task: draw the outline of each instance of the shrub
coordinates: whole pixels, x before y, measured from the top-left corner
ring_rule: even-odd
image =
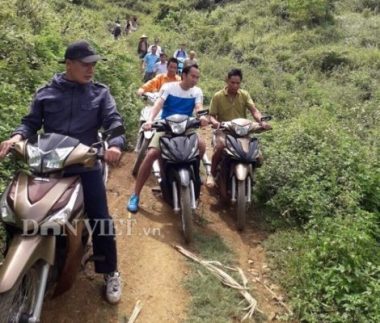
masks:
[[[326,22],[330,22],[333,20],[334,4],[335,0],[310,0],[306,1],[300,0],[288,0],[288,6],[289,16],[292,21],[297,25],[307,25],[311,26],[314,25],[318,25]]]
[[[358,11],[363,11],[367,9],[369,9],[375,12],[379,12],[380,10],[380,4],[378,0],[356,0],[354,1],[355,9]]]
[[[304,234],[293,231],[280,233],[270,238],[268,242],[268,247],[274,254],[272,260],[280,273],[277,277],[287,288],[298,317],[308,322],[377,322],[380,318],[380,255],[378,251],[380,234],[375,215],[364,212],[359,212],[353,215],[326,218],[317,224],[316,223]]]
[[[294,221],[303,223],[311,219],[340,214],[351,214],[357,211],[364,195],[368,193],[368,187],[363,178],[371,177],[376,163],[372,156],[371,151],[353,136],[340,127],[338,122],[330,113],[319,108],[313,108],[283,125],[276,125],[274,133],[263,136],[263,148],[266,155],[266,165],[258,174],[258,196],[261,201],[268,204],[281,214],[285,214]],[[378,199],[377,203],[378,207],[380,203]]]

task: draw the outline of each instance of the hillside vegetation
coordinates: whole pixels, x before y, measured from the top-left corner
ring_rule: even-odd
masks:
[[[378,0],[318,0],[220,1],[212,0],[148,1],[144,0],[108,1],[11,0],[2,2],[0,13],[0,111],[1,115],[0,138],[6,138],[25,112],[34,90],[48,81],[53,73],[63,69],[57,62],[63,55],[65,46],[70,40],[88,38],[109,61],[98,66],[97,79],[109,85],[125,118],[128,129],[134,129],[139,104],[133,94],[141,81],[135,49],[140,33],[147,33],[152,40],[157,35],[167,53],[173,53],[180,42],[185,41],[188,48],[196,50],[201,66],[201,87],[204,92],[206,105],[214,93],[221,88],[227,71],[233,67],[243,68],[244,76],[243,87],[250,92],[261,111],[274,116],[273,131],[260,136],[266,163],[258,172],[257,183],[254,193],[256,202],[266,210],[268,221],[275,232],[268,241],[267,248],[272,255],[274,275],[287,291],[297,319],[309,322],[380,322],[380,158],[379,153],[380,131],[380,37],[380,4]],[[107,29],[108,23],[131,14],[137,14],[141,25],[139,31],[117,42],[113,41]],[[10,173],[9,166],[4,162],[1,171],[2,188]]]

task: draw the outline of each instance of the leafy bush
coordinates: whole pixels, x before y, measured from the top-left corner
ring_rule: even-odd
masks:
[[[379,218],[365,212],[359,212],[354,215],[323,219],[320,223],[314,225],[304,234],[293,231],[280,233],[270,238],[268,242],[268,248],[276,255],[272,259],[279,272],[277,277],[287,288],[298,317],[308,322],[378,322],[380,318],[380,263],[379,242],[380,234],[378,224]]]
[[[334,5],[335,0],[311,0],[307,1],[299,0],[288,0],[289,7],[288,7],[290,19],[296,24],[299,25],[316,25],[327,22],[332,21],[333,17]]]
[[[350,214],[357,212],[363,198],[373,186],[373,183],[368,185],[364,179],[370,178],[378,180],[378,171],[374,171],[378,165],[377,161],[373,159],[371,152],[364,147],[361,142],[340,127],[338,121],[327,112],[320,109],[313,109],[304,113],[283,125],[276,126],[276,133],[263,137],[263,145],[267,158],[266,165],[258,174],[258,195],[261,200],[267,202],[280,213],[286,215],[294,221],[304,223],[308,220],[328,216],[343,214]],[[376,208],[380,206],[380,202],[378,199]],[[380,185],[379,181],[376,185]]]
[[[175,12],[179,10],[179,8],[177,5],[171,4],[166,4],[166,3],[161,5],[156,15],[155,16],[155,21],[156,23],[160,23],[166,18],[171,14],[169,13]]]
[[[378,0],[356,0],[354,1],[355,9],[359,11],[364,11],[365,9],[369,9],[375,11],[375,12],[379,12],[380,10],[380,4]]]

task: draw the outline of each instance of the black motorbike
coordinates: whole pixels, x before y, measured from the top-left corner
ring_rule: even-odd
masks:
[[[199,173],[200,159],[198,145],[198,138],[195,132],[190,130],[200,127],[200,121],[196,118],[185,115],[176,114],[170,116],[163,120],[157,121],[152,126],[158,131],[162,131],[166,133],[160,138],[161,160],[161,179],[160,184],[162,193],[165,201],[173,207],[175,213],[181,213],[182,227],[186,243],[191,242],[193,234],[193,213],[197,206],[197,201],[200,194],[201,182]],[[200,114],[207,114],[206,111]]]
[[[258,166],[259,148],[258,139],[250,135],[254,133],[260,133],[266,130],[259,124],[243,118],[239,118],[226,122],[222,122],[219,129],[226,133],[226,146],[224,149],[223,156],[217,167],[217,172],[216,181],[221,198],[225,201],[230,201],[235,207],[237,225],[237,229],[241,231],[245,229],[248,206],[251,204],[251,197],[254,174]],[[261,121],[267,121],[271,120],[271,116],[261,117]]]

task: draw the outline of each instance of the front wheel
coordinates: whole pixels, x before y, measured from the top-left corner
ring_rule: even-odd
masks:
[[[103,158],[101,161],[101,169],[102,177],[104,185],[106,185],[108,180],[109,172],[109,167],[107,163]],[[103,142],[103,152],[105,152],[109,147],[108,143],[107,142]]]
[[[0,294],[0,323],[15,323],[28,322],[28,319],[33,315],[33,311],[36,303],[39,283],[42,267],[41,265],[36,263],[21,277],[18,280],[12,289],[4,293]]]
[[[140,148],[137,154],[137,155],[132,171],[132,175],[135,176],[137,175],[141,164],[144,158],[149,145],[149,140],[148,140],[144,138]]]
[[[108,180],[109,168],[108,164],[104,161],[102,161],[101,169],[103,182],[106,186]]]
[[[246,181],[244,180],[237,180],[237,200],[236,204],[237,214],[237,228],[239,231],[243,231],[245,227],[246,223],[247,204],[246,193]]]
[[[191,196],[190,187],[188,187],[180,186],[180,201],[181,213],[182,225],[185,241],[186,243],[190,243],[192,241],[193,235],[192,211],[191,206]]]

